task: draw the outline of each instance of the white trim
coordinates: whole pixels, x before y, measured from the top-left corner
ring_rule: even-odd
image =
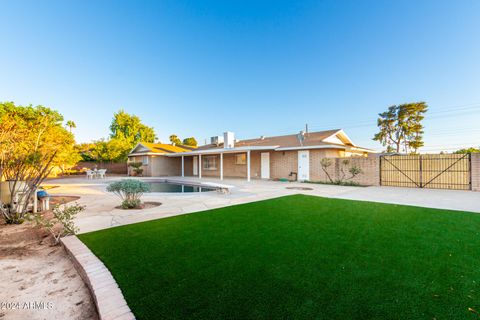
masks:
[[[139,142],[140,143],[138,143],[133,147],[135,148],[132,148],[128,155],[129,155],[140,145],[141,145],[147,149],[151,150],[151,149],[144,146],[144,145]]]
[[[181,159],[181,173],[182,177],[186,176],[184,174],[184,156],[182,156]]]
[[[347,150],[358,151],[372,153],[378,153],[375,150],[371,149],[364,148],[358,147],[349,147],[351,148],[347,148]]]
[[[298,157],[297,180],[300,181],[308,181],[310,178],[310,157],[309,150],[299,150],[298,153]],[[303,160],[306,159],[306,161]]]
[[[270,152],[261,152],[260,156],[261,160],[260,170],[261,172],[260,177],[261,175],[261,179],[270,179]]]
[[[192,170],[193,176],[198,176],[198,157],[194,156],[192,158]]]
[[[344,131],[345,130],[341,129],[337,131],[333,134],[321,140],[324,141],[330,138],[339,134],[343,135],[349,143],[353,146],[355,146],[355,144],[353,142]]]
[[[137,156],[146,156],[163,155],[168,155],[165,153],[159,153],[148,152],[144,153],[138,153],[128,154],[128,157]]]
[[[177,157],[193,155],[208,154],[238,153],[242,153],[250,150],[253,151],[271,150],[276,151],[302,150],[315,149],[339,149],[352,150],[372,153],[376,153],[376,151],[372,149],[362,148],[361,147],[344,145],[344,146],[329,144],[327,145],[300,146],[296,147],[281,147],[277,146],[255,147],[242,147],[231,149],[212,149],[202,150],[190,152],[168,153],[141,153],[129,154],[128,157],[139,156],[146,156],[144,155],[152,156],[161,155],[159,156]]]
[[[231,153],[236,153],[249,151],[266,150],[273,150],[279,147],[278,145],[276,146],[248,146],[233,148],[228,149],[228,148],[209,149],[186,152],[180,152],[176,153],[166,154],[166,156],[173,157],[178,157],[184,155],[193,155],[208,154]]]
[[[198,176],[200,180],[202,177],[202,163],[201,159],[202,161],[201,156],[203,155],[199,154],[198,157]]]
[[[223,180],[223,153],[221,153],[220,156],[220,180]]]
[[[251,162],[250,155],[251,151],[249,149],[247,152],[247,181],[249,182],[251,179],[251,171],[250,173]]]
[[[348,146],[327,145],[326,145],[317,145],[313,146],[308,146],[294,147],[290,147],[276,148],[275,151],[280,151],[299,150],[319,149],[346,149]]]

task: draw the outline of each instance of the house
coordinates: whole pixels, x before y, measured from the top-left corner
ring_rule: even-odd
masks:
[[[315,132],[301,132],[297,134],[267,137],[262,136],[254,139],[236,140],[233,132],[225,132],[223,136],[212,137],[210,143],[196,148],[188,146],[177,146],[164,144],[140,143],[129,154],[129,162],[143,162],[144,176],[173,176],[214,177],[222,179],[226,177],[239,177],[246,178],[249,182],[252,178],[262,179],[314,180],[316,174],[321,170],[320,163],[321,159],[327,157],[364,157],[375,151],[356,146],[342,129]]]

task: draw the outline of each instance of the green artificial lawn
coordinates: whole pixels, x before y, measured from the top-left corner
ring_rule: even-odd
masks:
[[[108,229],[78,236],[108,267],[117,281],[137,319],[266,319],[479,319],[480,305],[480,214],[375,203],[323,198],[301,195],[296,195]]]

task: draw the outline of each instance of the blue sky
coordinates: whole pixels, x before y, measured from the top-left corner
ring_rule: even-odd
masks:
[[[200,141],[229,129],[239,138],[296,133],[308,123],[312,131],[343,127],[356,144],[381,150],[371,138],[376,131],[376,115],[390,105],[415,101],[426,101],[431,107],[426,123],[425,151],[448,150],[461,146],[480,145],[480,1],[186,1],[131,2],[123,1],[0,1],[0,71],[0,101],[13,101],[19,104],[42,104],[56,109],[77,123],[76,136],[80,142],[106,137],[113,113],[122,108],[141,117],[146,124],[154,127],[161,141],[166,141],[172,132],[182,137],[195,136]]]

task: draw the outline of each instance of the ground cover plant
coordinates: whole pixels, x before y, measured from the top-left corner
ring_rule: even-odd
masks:
[[[480,214],[375,203],[295,195],[124,226],[80,235],[80,239],[90,247],[112,272],[137,319],[266,319],[477,319],[480,308]]]

